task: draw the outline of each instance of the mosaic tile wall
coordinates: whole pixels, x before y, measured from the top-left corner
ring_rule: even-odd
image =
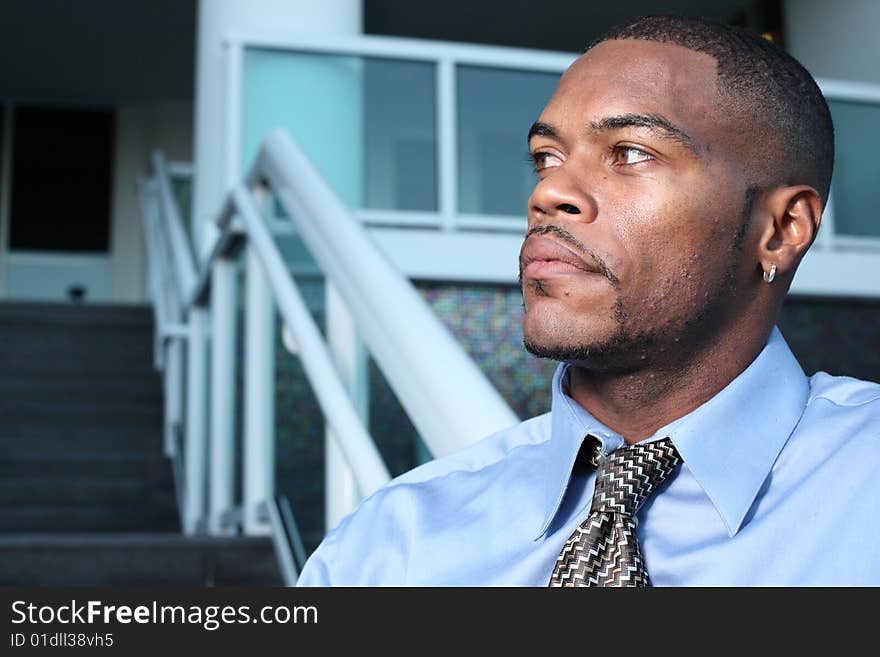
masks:
[[[521,296],[517,288],[490,286],[461,286],[421,283],[418,289],[449,329],[456,335],[519,416],[525,418],[545,412],[549,406],[549,383],[556,364],[531,357],[521,346]],[[314,549],[323,534],[324,446],[324,425],[315,401],[306,383],[298,360],[285,354],[279,336],[278,348],[276,419],[278,489],[289,497],[308,550]],[[808,374],[820,369],[880,381],[880,302],[792,299],[786,304],[780,327]],[[370,364],[370,429],[391,472],[395,476],[426,460],[426,449],[375,364]],[[323,284],[314,281],[300,285],[317,319],[323,315]]]

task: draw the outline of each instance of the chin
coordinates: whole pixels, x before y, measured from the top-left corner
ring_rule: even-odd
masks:
[[[613,322],[585,321],[581,318],[578,322],[571,321],[571,316],[557,316],[528,312],[524,320],[523,329],[524,345],[529,352],[537,356],[565,362],[581,362],[589,359],[592,354],[602,353],[619,339],[618,332],[619,327]]]

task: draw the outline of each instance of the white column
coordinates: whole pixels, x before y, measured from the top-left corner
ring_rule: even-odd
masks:
[[[244,398],[243,479],[243,533],[250,535],[261,535],[270,533],[270,525],[259,518],[256,507],[274,494],[274,453],[275,337],[275,319],[274,306],[268,282],[256,252],[248,245],[246,257],[246,290]]]
[[[298,33],[319,34],[358,34],[362,32],[362,0],[266,0],[199,0],[197,26],[195,126],[194,144],[195,170],[193,209],[194,216],[193,229],[197,252],[201,254],[211,242],[213,227],[212,220],[219,210],[225,193],[226,157],[229,147],[225,133],[225,113],[228,109],[223,41],[230,35],[260,34],[287,36]]]
[[[236,313],[237,301],[236,278],[237,274],[235,260],[220,258],[213,264],[211,289],[212,348],[211,375],[211,412],[208,529],[211,534],[220,535],[233,533],[231,528],[223,528],[220,515],[234,505],[234,439],[235,417],[236,343]]]
[[[353,320],[337,290],[328,281],[325,292],[325,308],[327,339],[339,376],[349,392],[354,406],[365,426],[368,426],[369,388],[367,350],[357,333]],[[354,509],[360,498],[352,472],[339,447],[333,429],[327,424],[325,443],[325,519],[327,532],[333,529],[345,515]]]

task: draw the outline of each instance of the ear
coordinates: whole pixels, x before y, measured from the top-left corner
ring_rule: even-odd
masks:
[[[772,265],[776,264],[776,277],[791,277],[803,256],[811,245],[820,226],[822,210],[822,199],[814,188],[804,185],[796,186],[778,187],[766,192],[760,204],[766,219],[758,250],[759,265],[765,273],[769,273]]]

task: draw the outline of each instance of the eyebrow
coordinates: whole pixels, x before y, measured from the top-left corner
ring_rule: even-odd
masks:
[[[651,114],[638,114],[628,113],[605,118],[598,121],[590,122],[589,127],[594,132],[606,132],[630,127],[647,128],[656,133],[661,138],[680,143],[698,156],[698,150],[695,142],[691,136],[661,115]]]
[[[530,142],[533,137],[542,136],[554,138],[558,138],[558,135],[555,129],[550,124],[539,122],[535,122],[531,127],[528,133],[527,142]]]
[[[628,113],[609,117],[596,121],[592,121],[587,125],[592,132],[606,132],[633,127],[650,129],[661,138],[681,144],[695,155],[700,156],[695,140],[683,130],[661,115]],[[558,138],[558,133],[552,125],[541,122],[536,122],[531,127],[528,133],[528,141],[537,136]]]

